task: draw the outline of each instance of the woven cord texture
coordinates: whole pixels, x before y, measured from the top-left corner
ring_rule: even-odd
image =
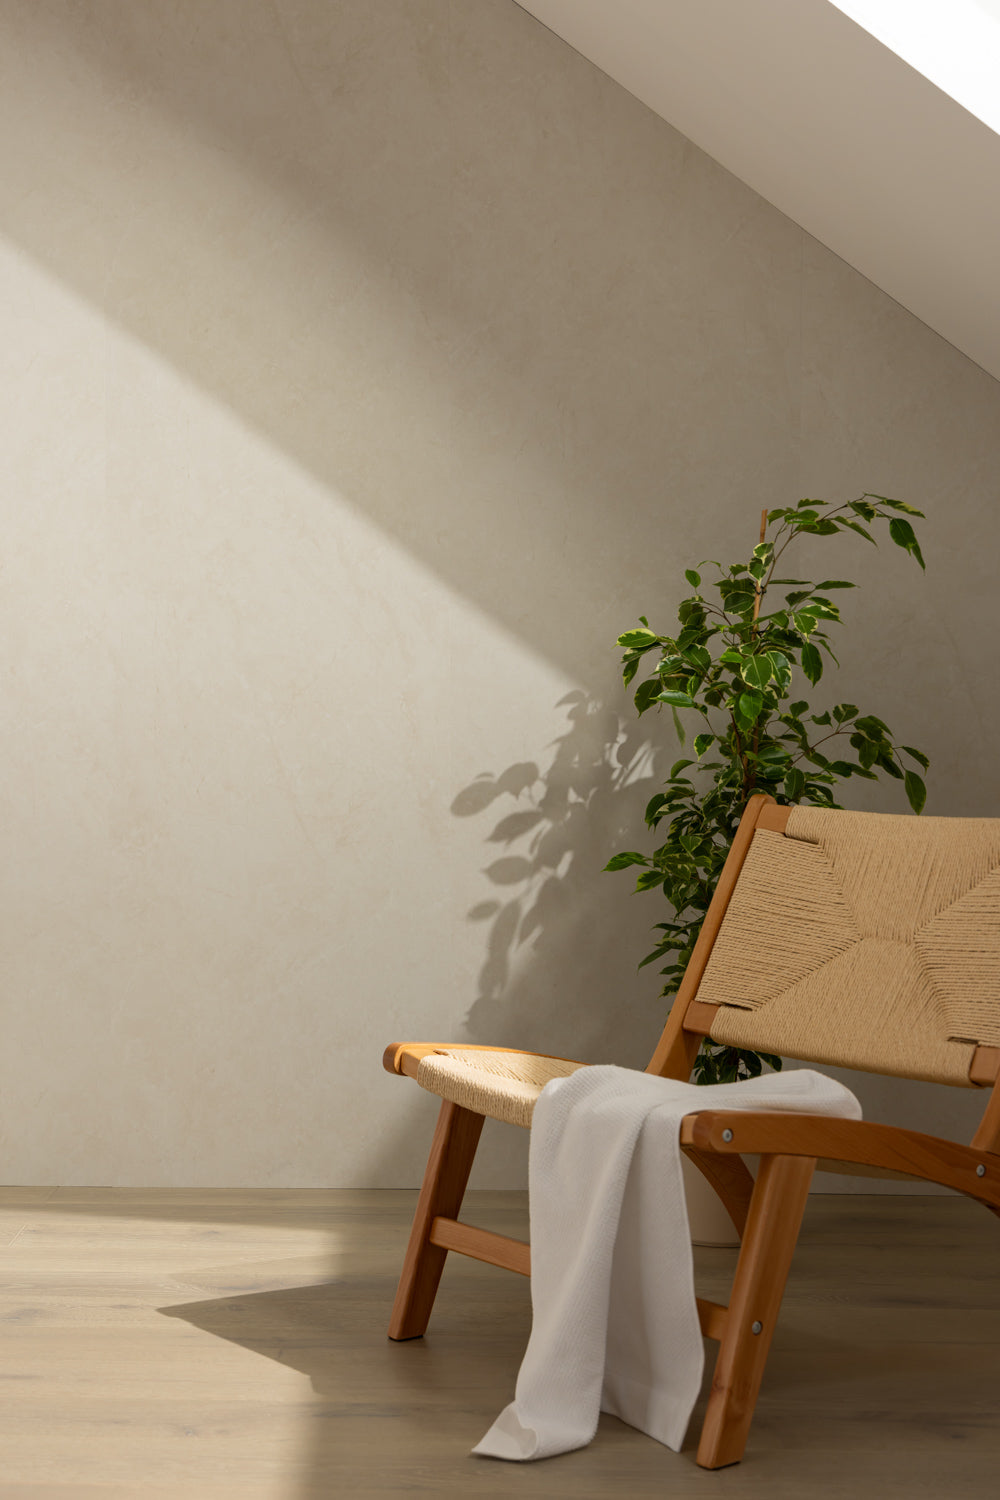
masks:
[[[765,831],[756,834],[699,991],[698,999],[722,1006],[711,1031],[716,1040],[847,1066],[965,1085],[974,1043],[1000,1045],[1000,821],[867,814],[794,807],[785,836]]]
[[[530,1127],[534,1106],[545,1084],[553,1079],[570,1076],[583,1064],[527,1053],[449,1048],[424,1056],[418,1067],[417,1082],[423,1088],[479,1114],[526,1128]]]

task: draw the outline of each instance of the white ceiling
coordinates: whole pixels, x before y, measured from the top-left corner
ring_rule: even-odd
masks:
[[[1000,136],[828,0],[518,0],[529,12],[768,200],[994,375],[1000,379]],[[977,7],[985,25],[995,25],[993,0],[954,0],[955,5]],[[896,0],[870,0],[868,11],[896,4]]]
[[[996,132],[1000,126],[1000,0],[830,0],[839,9]]]

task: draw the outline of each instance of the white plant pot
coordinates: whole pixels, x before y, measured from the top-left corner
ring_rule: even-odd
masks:
[[[740,1238],[722,1202],[697,1167],[682,1154],[681,1160],[692,1243],[696,1245],[718,1247],[737,1247],[740,1243]]]

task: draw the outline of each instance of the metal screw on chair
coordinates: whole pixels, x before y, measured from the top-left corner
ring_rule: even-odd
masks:
[[[976,1173],[977,1177],[981,1177],[985,1176],[986,1169],[984,1164],[979,1164],[976,1168]]]
[[[754,1335],[759,1335],[762,1331],[763,1326],[761,1321],[754,1321],[751,1330]]]
[[[733,1131],[727,1127],[722,1133],[722,1139],[727,1143],[732,1141],[733,1137]]]

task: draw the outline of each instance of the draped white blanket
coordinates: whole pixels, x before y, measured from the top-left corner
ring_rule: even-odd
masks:
[[[477,1454],[512,1460],[539,1459],[587,1445],[595,1434],[600,1409],[612,1414],[679,1451],[701,1383],[704,1353],[694,1294],[691,1247],[680,1161],[679,1124],[684,1115],[710,1108],[784,1110],[861,1118],[860,1104],[848,1089],[816,1072],[802,1069],[708,1089],[612,1066],[595,1066],[547,1083],[534,1109],[529,1163],[533,1325],[513,1399],[473,1451]]]

